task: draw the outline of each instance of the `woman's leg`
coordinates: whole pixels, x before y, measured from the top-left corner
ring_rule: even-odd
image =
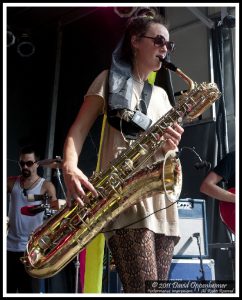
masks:
[[[145,280],[157,280],[157,270],[155,250],[155,236],[153,232],[146,229],[121,229],[116,231],[116,234],[109,239],[108,243],[122,283],[125,293],[145,293]]]
[[[162,234],[155,234],[155,238],[156,258],[158,274],[158,280],[167,280],[168,278],[173,255],[175,242],[177,238],[178,237],[166,236]]]

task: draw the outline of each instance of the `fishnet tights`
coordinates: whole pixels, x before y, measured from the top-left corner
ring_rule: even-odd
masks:
[[[116,234],[110,238],[108,243],[122,283],[123,287],[125,293],[145,293],[145,280],[167,280],[169,271],[174,249],[174,244],[176,237],[165,236],[161,234],[157,234],[147,229],[121,229],[116,231]]]

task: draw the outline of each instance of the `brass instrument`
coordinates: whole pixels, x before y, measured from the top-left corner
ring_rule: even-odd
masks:
[[[96,198],[88,190],[87,195],[90,201],[82,209],[75,200],[71,207],[65,207],[35,230],[29,240],[25,254],[21,261],[25,264],[26,271],[33,277],[40,278],[52,277],[67,265],[109,222],[126,209],[136,203],[143,197],[157,192],[165,194],[170,201],[176,201],[180,195],[182,183],[182,172],[180,162],[172,150],[167,153],[164,160],[145,168],[141,168],[154,154],[161,146],[163,142],[162,137],[167,127],[172,126],[175,122],[180,123],[185,119],[192,120],[202,113],[220,97],[220,93],[215,83],[208,83],[196,84],[180,70],[170,63],[163,61],[165,67],[173,70],[189,84],[189,90],[180,96],[176,105],[146,131],[126,150],[121,153],[105,170],[93,174],[89,179],[99,194]]]

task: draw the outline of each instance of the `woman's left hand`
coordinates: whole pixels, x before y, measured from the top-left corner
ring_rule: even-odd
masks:
[[[183,135],[184,130],[179,124],[175,123],[174,123],[173,127],[169,126],[166,130],[163,136],[164,142],[162,147],[164,155],[170,150],[178,150],[178,146],[180,142],[181,138],[182,133]]]

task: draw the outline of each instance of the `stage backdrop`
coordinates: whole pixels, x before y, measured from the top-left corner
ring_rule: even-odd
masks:
[[[120,38],[126,22],[126,18],[120,18],[111,7],[47,8],[30,7],[16,8],[8,8],[8,27],[16,36],[16,43],[7,48],[7,175],[16,175],[20,173],[17,164],[19,148],[29,142],[33,142],[38,145],[42,159],[53,158],[62,155],[64,141],[68,130],[75,118],[82,103],[84,95],[92,81],[101,71],[109,67],[111,54]],[[182,26],[188,22],[197,21],[195,16],[188,12],[187,8],[172,8],[167,8],[170,25],[175,24],[170,36],[177,41],[177,52],[170,58],[186,73],[198,82],[209,80],[209,55],[206,44],[201,43],[210,36],[203,24],[194,22],[189,28],[189,38]],[[214,165],[216,148],[215,123],[209,117],[207,122],[191,125],[186,125],[180,147],[194,147],[201,157]],[[207,171],[206,169],[196,170],[193,164],[197,162],[196,156],[190,150],[183,150],[181,154],[184,181],[181,198],[205,198],[199,192],[199,186]],[[79,159],[79,165],[89,177],[96,168],[101,131],[102,117],[100,117],[94,125],[86,140],[82,154]],[[226,239],[226,232],[217,230],[222,227],[216,204],[212,199],[206,199],[208,234],[209,243]],[[227,279],[231,271],[231,263],[226,252],[215,250],[211,253],[211,258],[215,258],[216,279]],[[29,57],[20,56],[17,50],[21,35],[24,31],[29,33],[35,46],[35,53]],[[228,109],[229,125],[229,142],[231,149],[235,146],[234,137],[234,105],[228,98],[226,105]],[[63,197],[53,171],[48,178],[55,182],[59,198]],[[47,156],[50,143],[54,147],[51,157]],[[72,263],[71,279],[75,269]],[[50,292],[54,292],[55,288],[53,284]],[[192,42],[199,36],[198,43]],[[49,132],[54,129],[53,137]],[[192,55],[196,52],[197,56]]]

